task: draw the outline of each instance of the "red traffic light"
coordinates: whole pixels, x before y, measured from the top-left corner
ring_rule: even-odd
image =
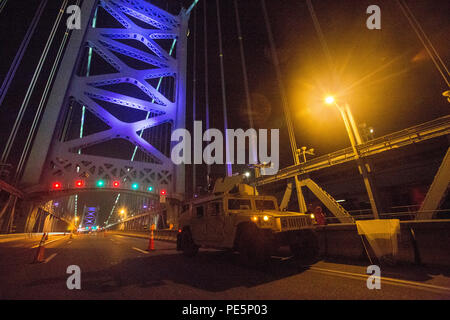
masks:
[[[160,192],[161,195],[166,195],[166,193],[167,193],[165,189],[162,189]]]
[[[113,187],[116,188],[120,187],[120,182],[118,181],[113,181]]]
[[[84,181],[82,180],[78,180],[75,182],[75,186],[79,188],[84,187]]]
[[[62,186],[60,182],[57,182],[53,183],[52,187],[54,188],[52,189],[61,189]]]

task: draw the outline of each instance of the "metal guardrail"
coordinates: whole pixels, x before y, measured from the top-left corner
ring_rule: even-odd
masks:
[[[382,152],[395,149],[415,143],[427,140],[433,138],[445,135],[450,134],[450,115],[449,115],[409,128],[371,140],[356,147],[361,157],[367,157]],[[319,170],[325,168],[355,160],[355,156],[352,148],[349,147],[332,153],[309,160],[300,164],[281,169],[276,175],[260,177],[253,184],[258,186],[270,183]]]

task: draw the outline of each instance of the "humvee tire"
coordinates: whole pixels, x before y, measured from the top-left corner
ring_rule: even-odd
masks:
[[[296,236],[295,242],[290,243],[290,247],[291,251],[295,258],[308,261],[314,260],[318,257],[319,253],[319,242],[317,234],[314,230],[301,230]]]
[[[187,229],[186,229],[182,231],[181,236],[181,242],[180,244],[181,250],[185,256],[189,257],[193,257],[194,256],[198,253],[199,248],[194,242],[192,238],[191,232]]]
[[[248,225],[240,230],[239,237],[237,243],[237,250],[240,255],[240,261],[243,265],[255,267],[256,266],[260,266],[266,262],[270,257],[269,251],[266,242],[262,233],[256,226],[252,225]]]

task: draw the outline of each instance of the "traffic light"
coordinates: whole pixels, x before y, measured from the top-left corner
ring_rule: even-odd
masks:
[[[154,191],[153,190],[153,187],[151,186],[150,186],[146,189],[150,192]]]
[[[167,193],[165,189],[162,189],[160,192],[160,194],[164,196],[165,194],[166,196],[166,192]]]
[[[62,185],[60,182],[54,182],[52,186],[52,188],[56,190],[61,189]]]
[[[119,188],[120,186],[120,182],[118,181],[113,181],[113,187],[115,188]]]
[[[133,183],[131,186],[132,189],[135,190],[139,189],[139,184],[137,183]]]
[[[78,188],[84,187],[84,181],[82,180],[78,180],[75,182],[75,186]]]
[[[100,188],[105,186],[103,185],[105,184],[103,180],[99,180],[96,182],[96,186]]]

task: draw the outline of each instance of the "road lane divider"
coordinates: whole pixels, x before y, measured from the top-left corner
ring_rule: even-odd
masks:
[[[46,259],[45,259],[43,263],[45,263],[45,264],[52,260],[57,254],[58,253],[54,253],[51,255]]]
[[[424,290],[428,290],[444,292],[450,294],[450,287],[446,287],[417,282],[386,277],[377,277],[373,276],[374,278],[378,278],[385,283],[408,287],[419,288]],[[338,276],[356,278],[366,281],[368,276],[369,275],[335,270],[316,267],[311,265],[308,270],[324,273],[333,274]]]
[[[148,254],[150,252],[134,247],[131,248],[133,249],[144,254]]]

